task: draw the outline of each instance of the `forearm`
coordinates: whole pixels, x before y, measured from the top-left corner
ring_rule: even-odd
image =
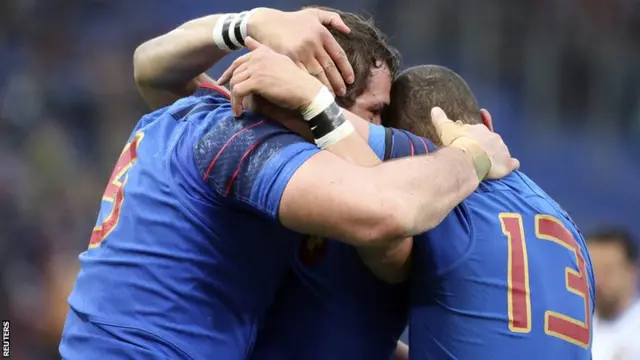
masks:
[[[360,135],[356,132],[354,132],[337,143],[324,149],[340,157],[353,164],[368,167],[376,166],[381,163],[381,161]]]
[[[406,280],[409,272],[409,262],[413,241],[411,237],[381,245],[380,244],[369,246],[365,245],[357,247],[360,257],[365,265],[381,280],[391,283],[398,283]],[[368,167],[377,165],[382,162],[358,133],[354,132],[339,142],[325,149],[353,164]]]
[[[134,72],[136,81],[138,85],[172,90],[184,88],[193,79],[208,69],[224,57],[228,53],[216,47],[212,35],[213,28],[221,15],[212,15],[189,21],[168,33],[148,41],[139,46],[134,53]]]
[[[409,348],[407,345],[400,341],[398,341],[396,350],[394,354],[393,360],[408,360],[409,358]]]
[[[364,264],[371,270],[373,274],[381,280],[390,283],[399,283],[405,281],[409,275],[411,264],[411,254],[413,243],[413,238],[409,237],[404,239],[381,245],[361,246],[357,247],[359,255]]]
[[[479,183],[478,176],[470,156],[459,148],[448,147],[431,154],[390,161],[372,169],[371,179],[376,181],[376,186],[388,197],[387,201],[395,201],[403,205],[399,208],[402,213],[395,215],[401,223],[405,233],[397,238],[420,234],[437,226],[447,214],[467,197],[476,189]]]
[[[367,143],[369,137],[370,123],[357,115],[343,108],[343,112],[345,116],[352,124],[354,128],[361,138]]]

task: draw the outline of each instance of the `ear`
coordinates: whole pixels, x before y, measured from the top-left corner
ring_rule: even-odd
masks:
[[[485,109],[481,109],[480,112],[482,122],[489,130],[493,132],[494,130],[492,122],[492,118],[490,113]]]

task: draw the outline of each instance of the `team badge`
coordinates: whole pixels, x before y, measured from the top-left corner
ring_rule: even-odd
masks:
[[[307,236],[302,242],[300,247],[299,256],[302,263],[309,266],[314,264],[318,261],[324,256],[326,249],[326,239],[316,236]]]

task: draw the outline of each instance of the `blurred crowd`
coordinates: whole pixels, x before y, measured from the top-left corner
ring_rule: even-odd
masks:
[[[108,174],[131,129],[146,109],[135,89],[132,76],[132,54],[137,45],[196,16],[263,6],[293,9],[312,2],[291,0],[270,1],[242,0],[231,3],[138,0],[134,1],[66,0],[2,0],[0,10],[0,315],[12,321],[12,350],[16,359],[57,359],[56,349],[66,310],[66,297],[77,271],[77,255],[86,248]],[[409,0],[387,1],[380,0],[320,1],[313,2],[371,14],[404,55],[405,64],[438,63],[452,67],[467,78],[484,105],[492,110],[498,128],[524,165],[526,171],[565,206],[583,228],[592,228],[600,222],[619,222],[636,232],[640,230],[635,212],[640,202],[638,182],[640,143],[640,0]]]

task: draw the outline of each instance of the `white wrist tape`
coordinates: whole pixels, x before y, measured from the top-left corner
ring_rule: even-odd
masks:
[[[239,13],[222,14],[218,19],[213,29],[212,35],[215,45],[222,50],[229,52],[239,49],[244,46],[244,41],[247,36],[247,28],[249,19],[256,9]]]
[[[307,121],[314,136],[315,143],[319,148],[324,149],[337,143],[355,131],[353,125],[343,116],[341,108],[334,102],[334,96],[327,87],[323,86],[309,105],[301,109],[302,117]]]
[[[339,142],[346,137],[353,133],[355,129],[349,120],[347,120],[339,126],[334,130],[324,136],[320,138],[315,140],[316,145],[321,149],[325,149]]]
[[[308,121],[315,117],[330,106],[334,101],[334,97],[333,95],[326,86],[323,86],[311,103],[300,110],[304,120]]]

